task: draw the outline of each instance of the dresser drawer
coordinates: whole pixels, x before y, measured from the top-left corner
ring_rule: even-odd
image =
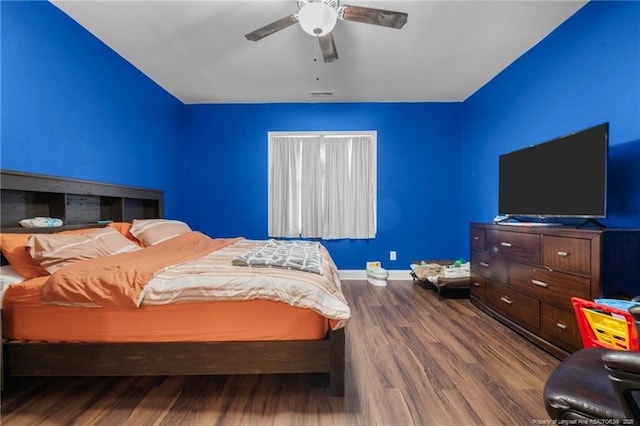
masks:
[[[509,278],[509,284],[513,287],[538,298],[544,301],[564,308],[570,310],[572,309],[570,298],[574,296],[586,299],[590,299],[590,279],[585,277],[578,276],[539,267],[535,267],[513,262],[508,266]]]
[[[533,331],[539,331],[540,327],[540,301],[534,298],[521,293],[512,289],[498,284],[491,280],[485,280],[486,286],[486,298],[489,305],[511,319],[524,327]]]
[[[563,309],[543,303],[542,306],[542,316],[541,335],[566,350],[572,352],[583,347],[582,339],[575,315],[573,311]]]
[[[472,227],[470,231],[471,245],[471,249],[483,251],[485,250],[485,230],[481,228]]]
[[[544,235],[542,244],[543,250],[543,261],[544,265],[556,269],[560,269],[588,275],[591,270],[591,239],[550,236]]]
[[[541,255],[540,252],[540,235],[505,231],[487,230],[486,234],[486,239],[487,251],[493,255],[507,259],[534,264],[540,264]]]
[[[484,301],[486,296],[485,295],[485,290],[486,286],[484,277],[476,273],[471,273],[471,281],[470,292],[471,296]]]
[[[488,278],[503,282],[506,282],[507,278],[507,265],[505,260],[491,256],[488,252],[485,251],[471,250],[471,266],[472,272],[476,273]]]

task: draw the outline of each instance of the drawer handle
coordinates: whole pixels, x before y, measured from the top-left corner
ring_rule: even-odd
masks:
[[[558,256],[563,257],[567,257],[571,254],[570,253],[562,251],[558,251],[560,252],[557,252]]]
[[[473,282],[473,285],[476,287],[481,287],[481,284],[477,282]]]
[[[479,240],[479,237],[476,236],[472,238],[476,241]]]
[[[500,300],[507,304],[511,305],[514,302],[508,298],[503,296],[503,297],[500,298]]]
[[[501,244],[500,242],[501,246],[509,248],[513,246],[511,243],[505,242],[501,242]]]
[[[538,280],[533,279],[531,280],[532,284],[533,284],[540,287],[546,288],[550,285],[546,283]]]
[[[566,324],[560,323],[559,322],[555,325],[559,328],[563,330],[565,330],[569,327]]]
[[[480,265],[484,267],[489,267],[489,263],[485,262],[480,262]]]

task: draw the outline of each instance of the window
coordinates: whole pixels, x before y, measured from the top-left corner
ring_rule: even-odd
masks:
[[[376,229],[376,132],[342,133],[338,132],[318,133],[275,133],[269,132],[268,185],[268,213],[269,217],[268,232],[270,237],[279,237],[336,239],[347,238],[358,239],[375,238]]]

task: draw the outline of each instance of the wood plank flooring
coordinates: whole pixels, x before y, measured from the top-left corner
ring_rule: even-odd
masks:
[[[559,361],[477,309],[466,299],[438,299],[435,292],[411,281],[391,281],[387,287],[370,286],[366,281],[343,281],[344,291],[351,306],[353,318],[346,327],[346,394],[344,398],[330,398],[324,388],[314,387],[312,375],[186,376],[81,378],[19,378],[9,382],[1,397],[1,421],[2,425],[224,425],[529,425],[536,420],[548,420],[543,404],[542,390],[545,380]]]

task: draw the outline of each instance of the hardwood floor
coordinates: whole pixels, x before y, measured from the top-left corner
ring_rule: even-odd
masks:
[[[370,286],[366,281],[344,281],[344,290],[352,309],[353,318],[346,327],[346,394],[344,398],[330,398],[324,388],[314,386],[313,375],[184,376],[81,378],[19,378],[8,382],[2,395],[1,412],[2,425],[72,424],[81,425],[255,425],[259,424],[290,425],[530,425],[536,420],[547,420],[541,393],[545,380],[559,361],[472,306],[468,299],[438,299],[434,291],[408,281],[391,281],[387,287]]]

